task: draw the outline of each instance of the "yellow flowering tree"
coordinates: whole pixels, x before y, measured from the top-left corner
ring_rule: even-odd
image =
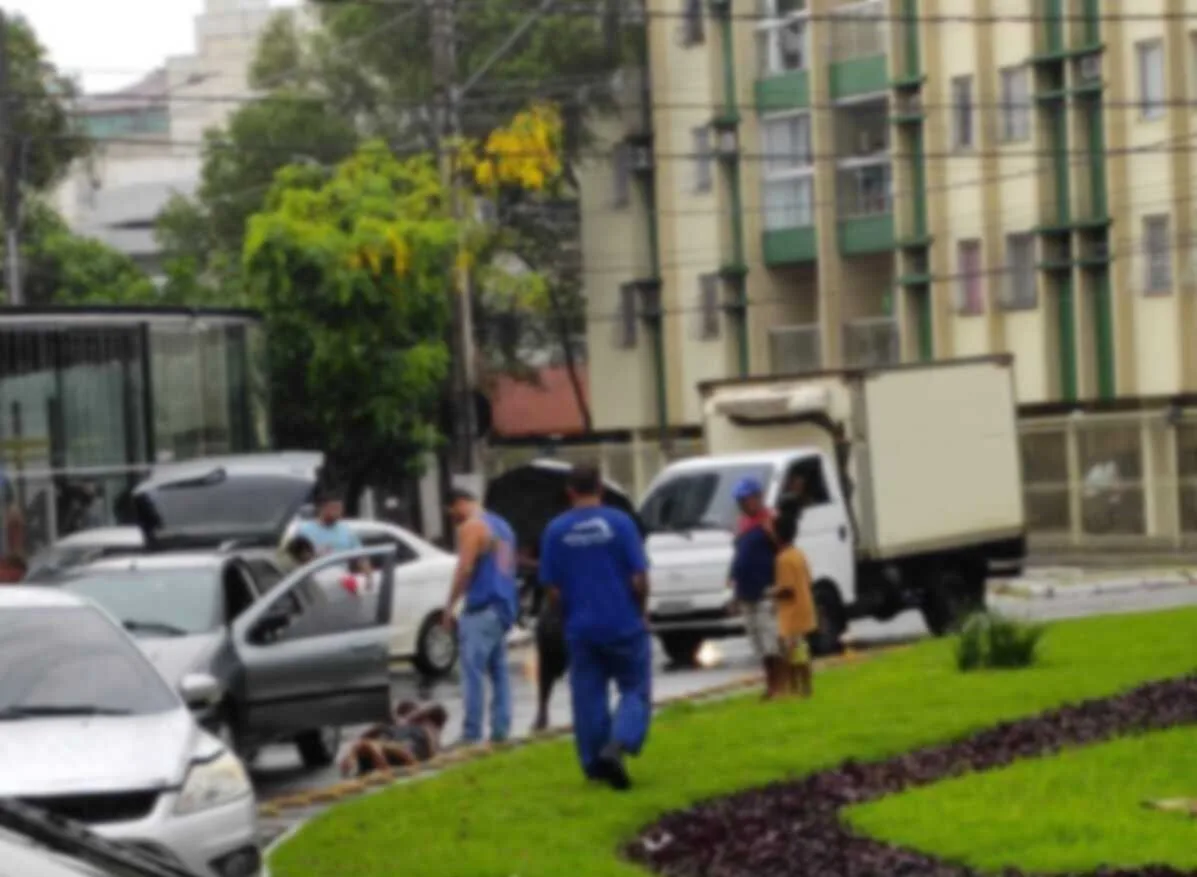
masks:
[[[252,303],[263,311],[269,328],[275,428],[291,441],[325,449],[333,466],[352,493],[378,473],[399,474],[404,461],[414,461],[437,444],[441,393],[448,374],[449,354],[445,341],[449,321],[452,266],[459,240],[459,226],[450,216],[437,164],[432,155],[398,160],[383,143],[368,143],[330,173],[301,164],[280,170],[263,211],[250,219],[242,263]]]

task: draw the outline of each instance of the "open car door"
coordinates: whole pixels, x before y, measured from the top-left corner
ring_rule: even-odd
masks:
[[[389,665],[390,626],[395,575],[395,551],[392,545],[351,550],[323,557],[289,574],[264,597],[244,612],[232,625],[233,645],[243,670],[241,699],[245,731],[257,739],[276,739],[323,728],[388,721],[391,704]],[[376,561],[376,570],[359,576],[349,573],[353,561]]]

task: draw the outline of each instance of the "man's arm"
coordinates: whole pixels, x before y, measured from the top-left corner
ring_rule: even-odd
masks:
[[[619,531],[625,547],[625,553],[631,575],[630,583],[636,603],[641,612],[647,613],[650,590],[650,582],[648,572],[648,561],[642,540],[638,530],[631,518],[627,518]]]
[[[457,604],[464,596],[477,563],[484,550],[489,537],[489,530],[484,521],[478,518],[473,518],[460,526],[457,532],[458,558],[451,589],[445,608],[444,620],[447,625],[452,624],[453,614]]]

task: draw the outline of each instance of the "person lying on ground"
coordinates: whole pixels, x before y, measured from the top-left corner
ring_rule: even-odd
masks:
[[[447,710],[439,704],[432,704],[422,707],[406,700],[395,708],[395,722],[370,728],[351,744],[340,764],[342,775],[349,776],[355,772],[362,775],[377,771],[385,771],[398,767],[407,767],[430,760],[441,749],[441,737],[448,720]]]
[[[775,603],[778,635],[783,668],[780,672],[782,676],[782,690],[785,694],[808,698],[813,694],[811,656],[807,636],[817,628],[817,618],[812,593],[811,575],[805,554],[793,543],[797,535],[800,516],[800,506],[795,502],[782,509],[774,525],[774,535],[777,545],[775,583],[770,593]]]

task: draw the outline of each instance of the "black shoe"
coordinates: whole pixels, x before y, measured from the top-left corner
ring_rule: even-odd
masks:
[[[623,755],[618,746],[611,744],[604,749],[594,764],[591,773],[592,778],[606,783],[618,791],[625,791],[631,788],[631,781],[624,764]]]

